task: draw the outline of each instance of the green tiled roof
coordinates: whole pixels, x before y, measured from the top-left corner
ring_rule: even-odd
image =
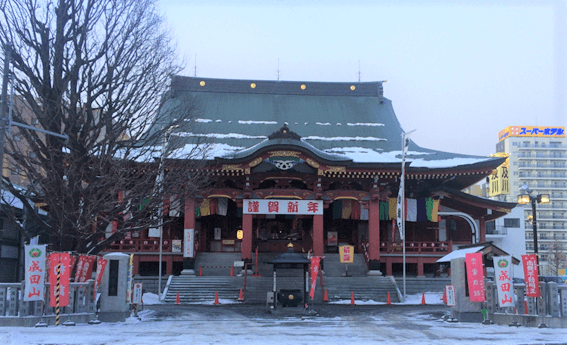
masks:
[[[261,143],[271,134],[279,130],[284,124],[301,137],[302,142],[330,155],[329,159],[352,159],[353,163],[374,164],[395,163],[400,162],[402,128],[395,114],[391,101],[383,97],[383,82],[347,83],[244,80],[231,80],[175,76],[172,80],[171,91],[161,110],[167,112],[175,106],[189,104],[196,105],[197,113],[186,133],[178,133],[182,144],[191,144],[195,138],[207,138],[213,145],[223,149],[213,154],[220,158],[240,157],[256,148],[268,146],[273,142]],[[490,165],[501,159],[456,154],[426,149],[411,142],[407,158],[416,167],[434,169],[473,164]]]

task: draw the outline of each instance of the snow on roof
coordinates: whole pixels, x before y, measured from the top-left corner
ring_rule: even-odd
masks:
[[[11,192],[4,190],[2,192],[2,196],[1,203],[5,205],[8,205],[17,209],[23,209],[23,204],[20,199],[16,198]],[[38,212],[39,214],[46,215],[47,213],[43,210],[39,209]],[[28,200],[29,204],[33,207],[33,202],[30,200]]]
[[[449,262],[450,263],[452,259],[460,258],[464,258],[467,254],[471,253],[475,253],[484,248],[486,247],[484,246],[477,246],[473,247],[461,249],[458,249],[444,256],[438,260],[436,261],[439,263],[445,262]]]

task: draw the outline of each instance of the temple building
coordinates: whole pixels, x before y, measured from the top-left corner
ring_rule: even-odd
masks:
[[[356,253],[364,254],[369,274],[392,275],[402,271],[402,243],[396,221],[396,205],[402,168],[402,128],[395,114],[391,100],[383,96],[383,82],[343,83],[213,79],[175,76],[161,111],[175,113],[172,109],[186,106],[195,108],[197,116],[191,120],[191,131],[173,130],[176,146],[180,151],[195,148],[197,141],[206,145],[202,168],[212,178],[209,187],[184,200],[171,199],[167,215],[176,219],[165,227],[162,246],[164,254],[162,264],[168,274],[178,274],[184,269],[194,269],[195,259],[203,252],[240,253],[242,261],[253,263],[255,253],[284,253],[291,242],[294,251],[320,256],[337,252],[341,244],[353,245]],[[470,156],[422,148],[410,140],[405,162],[406,258],[408,273],[416,276],[433,275],[443,271],[436,261],[459,246],[486,242],[486,222],[507,214],[516,204],[474,196],[460,191],[489,176],[506,158]],[[134,274],[149,275],[157,273],[159,238],[148,230],[115,243],[111,249],[135,253]]]

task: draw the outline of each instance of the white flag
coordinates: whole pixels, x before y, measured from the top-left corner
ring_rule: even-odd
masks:
[[[25,245],[25,278],[24,301],[44,301],[45,268],[46,250],[47,245]]]
[[[514,289],[512,283],[513,273],[512,260],[512,256],[499,256],[497,257],[493,257],[493,261],[495,272],[495,278],[498,292],[497,293],[498,303],[500,307],[514,307],[515,303],[514,302],[515,296]]]

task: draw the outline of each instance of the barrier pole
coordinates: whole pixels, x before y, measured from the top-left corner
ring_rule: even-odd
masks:
[[[56,290],[55,292],[56,296],[56,317],[55,326],[58,326],[60,321],[60,307],[59,303],[60,299],[60,281],[61,265],[60,260],[57,266],[57,271]]]

